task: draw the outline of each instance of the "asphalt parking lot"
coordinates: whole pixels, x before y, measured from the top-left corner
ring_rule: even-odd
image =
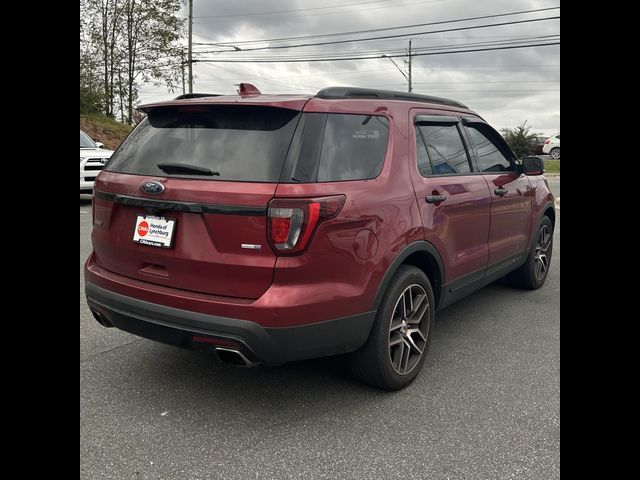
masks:
[[[429,357],[422,373],[408,389],[394,393],[379,392],[358,384],[349,377],[340,358],[312,360],[275,367],[237,368],[220,364],[211,356],[160,344],[113,329],[105,329],[92,318],[84,299],[82,264],[90,252],[90,203],[87,196],[80,196],[80,374],[81,378],[80,469],[81,479],[365,479],[392,478],[465,479],[559,479],[559,344],[560,210],[557,214],[552,265],[546,285],[538,291],[519,291],[499,281],[438,313]],[[549,179],[554,195],[559,196],[559,179]]]

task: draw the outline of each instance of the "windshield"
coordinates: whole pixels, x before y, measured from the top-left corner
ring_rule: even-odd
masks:
[[[300,112],[283,108],[227,105],[216,106],[166,107],[151,111],[114,154],[107,170],[118,172],[145,175],[181,176],[198,177],[219,180],[259,182],[278,182]],[[216,172],[214,177],[198,174],[198,169]],[[166,163],[170,165],[172,171],[168,171]]]
[[[97,148],[95,144],[84,132],[80,131],[80,148]]]

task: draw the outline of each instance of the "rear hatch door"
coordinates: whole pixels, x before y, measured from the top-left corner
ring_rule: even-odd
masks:
[[[163,107],[152,111],[124,142],[98,177],[94,190],[94,226],[92,238],[97,264],[108,270],[137,280],[205,294],[257,299],[271,286],[276,258],[267,240],[267,207],[275,192],[289,146],[299,118],[298,110],[263,106],[237,105]],[[169,236],[159,242],[146,242],[150,237]]]

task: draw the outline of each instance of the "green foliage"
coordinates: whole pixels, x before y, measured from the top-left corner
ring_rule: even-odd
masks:
[[[543,135],[540,133],[533,133],[530,131],[532,127],[526,126],[526,119],[523,123],[515,128],[505,128],[501,129],[504,138],[517,157],[520,158],[532,154],[534,150],[536,137]]]
[[[119,115],[120,119],[130,123],[134,121],[135,104],[138,98],[139,84],[142,81],[165,85],[174,90],[181,75],[181,49],[179,42],[184,32],[184,19],[180,17],[180,9],[185,0],[81,0],[80,30],[81,36],[81,75],[80,96],[81,112],[100,111],[113,118]]]

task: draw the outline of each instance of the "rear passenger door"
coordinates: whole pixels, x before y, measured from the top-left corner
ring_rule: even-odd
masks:
[[[470,150],[477,170],[482,173],[489,187],[491,196],[491,225],[489,235],[489,270],[487,274],[490,278],[492,269],[498,271],[502,267],[508,269],[509,265],[518,261],[517,255],[523,253],[528,248],[531,228],[531,186],[528,178],[522,174],[513,154],[500,134],[486,123],[475,119],[463,118],[464,128],[469,140]]]
[[[425,239],[437,247],[443,260],[447,293],[462,293],[468,289],[474,289],[481,282],[488,259],[487,241],[489,233],[490,209],[490,193],[483,176],[475,173],[462,133],[460,119],[455,116],[434,115],[413,108],[410,119],[412,123],[410,143],[410,170],[424,229]]]

